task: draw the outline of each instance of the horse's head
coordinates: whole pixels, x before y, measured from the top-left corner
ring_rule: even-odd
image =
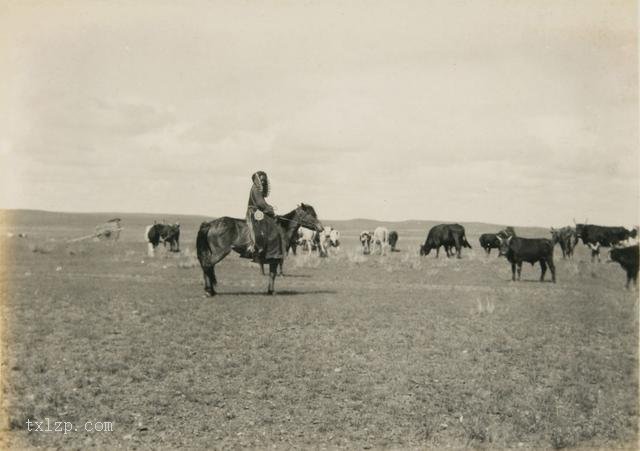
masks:
[[[300,203],[294,211],[294,220],[304,227],[320,232],[324,230],[322,223],[318,220],[317,215],[314,208],[310,205]]]

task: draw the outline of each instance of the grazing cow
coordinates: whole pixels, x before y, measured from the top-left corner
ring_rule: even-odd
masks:
[[[332,228],[329,226],[324,226],[323,230],[318,233],[317,238],[317,246],[320,257],[327,257],[329,249],[331,246],[330,239],[330,235]]]
[[[388,242],[392,253],[396,251],[396,246],[398,239],[398,233],[395,231],[389,231]]]
[[[367,231],[362,231],[359,238],[362,246],[363,252],[363,254],[369,254],[370,252],[370,247],[372,236],[371,232]]]
[[[639,246],[637,245],[620,248],[614,248],[609,251],[609,257],[610,261],[619,263],[626,272],[627,276],[626,288],[628,289],[631,281],[637,286],[639,267]]]
[[[331,246],[336,248],[339,249],[340,245],[340,232],[337,230],[332,228],[329,235],[329,238]]]
[[[312,251],[317,249],[319,245],[319,232],[303,227],[298,228],[298,239],[297,243],[303,250],[308,251],[308,255],[311,255]]]
[[[595,242],[597,243],[588,243],[587,246],[591,251],[591,262],[594,263],[597,257],[598,263],[600,263],[600,246],[601,246],[599,242]]]
[[[170,252],[179,252],[180,224],[178,223],[173,224],[159,223],[155,223],[152,225],[146,227],[145,234],[145,239],[148,244],[148,256],[153,257],[155,252],[155,250],[161,241],[163,242],[165,249],[168,242],[170,246]]]
[[[564,258],[569,257],[570,259],[573,255],[575,242],[576,231],[571,226],[567,226],[559,229],[551,228],[550,231],[554,245],[557,243],[559,244]]]
[[[601,247],[610,247],[624,241],[637,235],[637,231],[633,230],[628,230],[623,227],[613,227],[584,224],[576,224],[576,231],[574,244],[578,243],[579,239],[582,239],[584,245],[600,243]]]
[[[339,248],[340,243],[339,239],[340,235],[338,231],[330,226],[325,226],[322,232],[319,233],[319,246],[321,256],[328,256],[329,250],[331,247]]]
[[[489,233],[485,233],[480,236],[479,241],[482,248],[486,251],[487,255],[490,255],[491,249],[498,249],[499,251],[500,246],[500,242],[498,239],[497,234]]]
[[[439,258],[439,247],[444,246],[447,256],[447,258],[454,254],[450,252],[450,248],[455,246],[457,258],[461,258],[461,247],[465,247],[472,248],[466,239],[464,227],[458,224],[440,224],[431,228],[424,243],[420,248],[420,255],[428,255],[432,249],[436,249],[436,258]]]
[[[512,236],[505,238],[498,236],[500,243],[500,256],[505,256],[511,264],[512,270],[512,280],[516,281],[516,265],[517,269],[518,280],[521,279],[522,262],[527,262],[533,264],[540,261],[541,271],[540,281],[544,281],[547,265],[551,271],[553,283],[556,283],[555,266],[553,260],[553,243],[550,239],[538,238],[533,239],[516,237]]]
[[[377,247],[379,247],[381,255],[386,255],[386,248],[388,244],[388,237],[389,233],[387,228],[383,227],[377,227],[374,231],[371,239],[372,243],[371,254],[375,253]]]

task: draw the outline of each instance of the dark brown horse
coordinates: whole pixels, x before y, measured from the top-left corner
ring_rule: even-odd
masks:
[[[217,282],[215,274],[215,265],[225,257],[233,250],[243,257],[247,257],[246,252],[250,242],[248,226],[245,219],[241,219],[226,217],[222,217],[212,221],[202,223],[198,232],[196,245],[197,253],[203,272],[205,292],[210,296],[214,296]],[[289,243],[292,237],[297,235],[300,226],[321,231],[323,227],[319,220],[313,207],[309,205],[300,204],[296,209],[282,216],[276,216],[276,225],[284,243]],[[282,258],[262,259],[261,264],[269,263],[269,277],[268,294],[274,294],[274,283],[278,266],[283,264],[284,253]]]

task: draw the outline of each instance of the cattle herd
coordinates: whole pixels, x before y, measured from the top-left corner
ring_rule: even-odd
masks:
[[[544,280],[547,268],[550,270],[552,282],[556,283],[556,273],[553,258],[554,245],[559,244],[563,258],[572,258],[575,247],[580,241],[591,250],[591,262],[600,261],[600,247],[610,248],[608,261],[619,263],[627,274],[626,288],[632,283],[637,284],[639,256],[637,240],[638,228],[611,227],[577,223],[574,227],[550,228],[551,238],[527,238],[519,237],[511,226],[495,233],[484,233],[479,238],[480,247],[489,255],[492,249],[497,249],[499,256],[504,256],[511,265],[513,281],[520,280],[523,263],[539,263],[541,268],[540,281]],[[466,238],[464,227],[459,224],[439,224],[430,229],[424,242],[419,249],[420,255],[427,256],[433,249],[438,259],[441,246],[445,250],[447,257],[455,256],[461,258],[462,248],[472,248]],[[324,226],[322,230],[312,230],[301,226],[288,243],[286,251],[296,255],[298,248],[310,256],[314,250],[321,257],[328,257],[333,249],[340,250],[340,232],[329,226]],[[145,229],[145,239],[148,244],[148,255],[152,257],[159,243],[168,244],[171,252],[179,252],[180,223],[154,223]],[[374,231],[362,231],[359,237],[362,253],[386,255],[387,250],[397,251],[398,233],[378,226]]]

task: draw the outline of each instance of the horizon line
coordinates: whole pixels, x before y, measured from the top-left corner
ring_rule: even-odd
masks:
[[[103,215],[126,215],[171,216],[194,216],[215,219],[227,215],[216,216],[193,213],[158,213],[139,211],[134,212],[128,211],[68,211],[50,210],[35,208],[10,208],[0,207],[0,211],[9,212],[11,211],[16,212],[38,212],[58,214]],[[323,219],[322,221],[330,222],[335,221],[339,222],[360,221],[367,221],[385,223],[422,222],[449,223],[453,223],[457,222],[464,223],[470,223],[488,225],[520,227],[530,227],[547,228],[551,226],[535,224],[502,224],[477,220],[453,220],[431,219],[417,219],[387,220],[356,217],[347,219]]]

